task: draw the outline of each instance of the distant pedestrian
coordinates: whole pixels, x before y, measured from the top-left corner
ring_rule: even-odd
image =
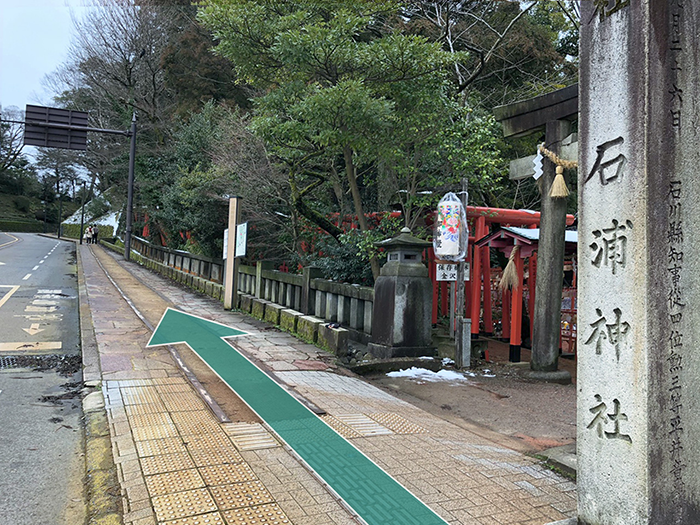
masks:
[[[88,226],[86,233],[87,244],[91,244],[92,242],[93,233],[92,226]]]
[[[93,227],[93,243],[98,243],[98,237],[99,231],[98,226],[96,223]]]

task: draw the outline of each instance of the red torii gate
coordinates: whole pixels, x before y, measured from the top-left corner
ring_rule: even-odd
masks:
[[[470,265],[470,281],[466,283],[465,300],[465,309],[472,321],[471,326],[472,338],[478,338],[482,305],[482,288],[483,294],[484,329],[487,334],[493,334],[493,325],[491,297],[491,264],[489,247],[476,244],[490,233],[491,225],[537,228],[540,222],[540,213],[534,211],[484,207],[467,206],[467,218],[470,225],[469,247],[466,260]],[[519,299],[511,297],[514,310],[511,312],[514,322],[510,332],[511,345],[520,346],[522,303],[523,257],[517,257],[515,262],[520,284],[519,291]],[[432,321],[436,325],[438,314],[438,287],[434,286]],[[429,252],[431,278],[436,282],[436,273],[435,256],[431,248]],[[575,219],[573,215],[566,215],[566,226],[572,225]],[[447,283],[444,283],[443,298],[446,298]],[[504,298],[504,310],[507,303]],[[535,298],[532,292],[531,301]]]

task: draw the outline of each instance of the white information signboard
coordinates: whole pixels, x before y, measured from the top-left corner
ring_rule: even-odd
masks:
[[[438,263],[436,266],[436,281],[457,281],[457,276],[458,264],[452,264]],[[470,281],[470,264],[465,262],[465,281]]]
[[[235,257],[243,257],[246,255],[247,233],[247,228],[248,222],[237,225],[236,240],[235,253]]]

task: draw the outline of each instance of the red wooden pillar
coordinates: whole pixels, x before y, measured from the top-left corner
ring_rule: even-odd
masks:
[[[530,324],[530,334],[532,338],[534,323],[534,316],[535,296],[537,272],[537,252],[533,252],[529,259],[529,280],[528,284],[529,292],[529,300],[528,304]]]
[[[479,334],[480,322],[481,300],[481,278],[482,274],[481,267],[481,255],[482,249],[473,244],[472,269],[471,311],[471,328],[472,338],[476,338]],[[479,216],[475,222],[475,232],[474,236],[476,240],[481,239],[485,234],[485,216]]]
[[[524,260],[518,255],[514,258],[518,279],[518,283],[517,288],[514,288],[512,292],[511,319],[510,343],[509,362],[520,362],[521,356],[522,311],[524,270]]]
[[[483,303],[484,329],[486,335],[493,336],[492,296],[491,283],[490,258],[490,248],[486,245],[482,250],[482,264],[483,286],[484,290]],[[488,230],[483,233],[488,235]]]
[[[510,320],[511,292],[507,289],[502,290],[502,329],[501,340],[505,342],[510,340]]]

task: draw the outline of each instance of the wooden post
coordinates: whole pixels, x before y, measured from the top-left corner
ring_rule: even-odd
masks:
[[[532,335],[534,323],[535,294],[537,275],[537,252],[533,252],[529,259],[529,279],[528,283],[529,293],[529,300],[528,304],[530,323],[530,337],[532,340]]]
[[[510,320],[511,292],[505,288],[502,292],[502,328],[501,341],[505,342],[510,340],[511,325]]]
[[[226,256],[227,256],[225,273],[224,296],[224,309],[231,310],[237,306],[238,274],[238,262],[235,256],[236,240],[236,232],[240,219],[240,214],[239,197],[233,197],[229,198],[228,234],[227,251]]]
[[[549,192],[555,177],[555,165],[546,158],[543,163],[541,217],[538,261],[540,274],[536,288],[534,326],[533,324],[531,370],[537,372],[556,372],[558,368],[560,329],[561,323],[561,301],[562,295],[567,199],[557,199],[550,197]],[[546,123],[545,148],[559,154],[561,141],[570,134],[571,123],[562,119]]]

